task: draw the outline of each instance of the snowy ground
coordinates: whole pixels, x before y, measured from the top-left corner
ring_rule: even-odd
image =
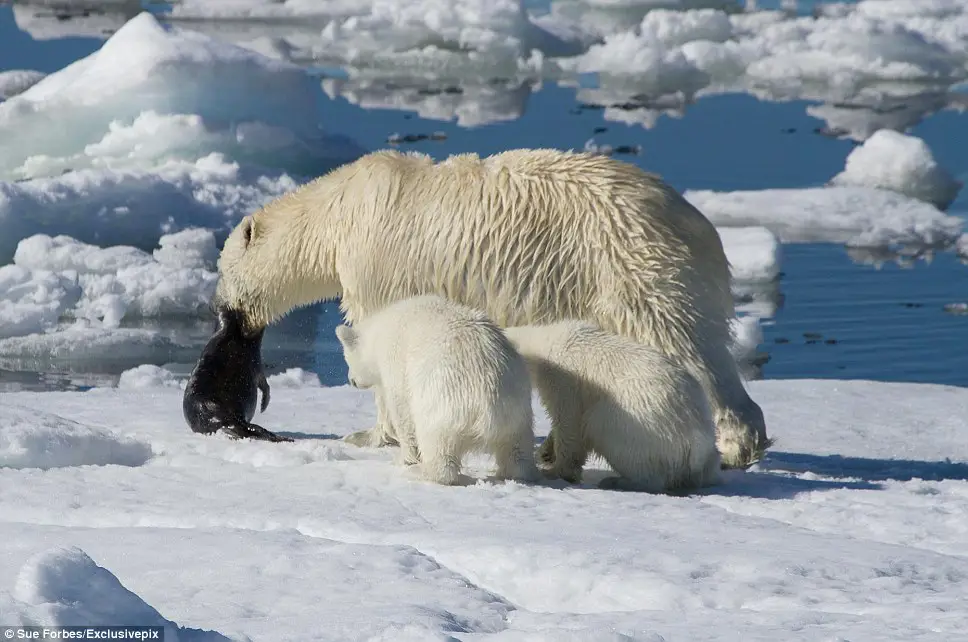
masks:
[[[242,443],[191,434],[181,418],[179,384],[151,367],[127,375],[123,387],[84,393],[0,394],[0,540],[0,620],[7,624],[166,623],[183,640],[395,640],[700,641],[891,640],[951,642],[968,627],[968,523],[968,448],[963,436],[968,390],[937,386],[825,381],[764,381],[750,384],[778,442],[770,457],[747,472],[729,472],[725,484],[700,495],[675,497],[600,491],[594,485],[605,473],[592,463],[580,488],[557,482],[534,486],[487,482],[491,462],[483,457],[469,459],[467,485],[451,489],[416,481],[393,462],[393,450],[357,449],[336,439],[374,421],[371,395],[344,387],[320,388],[298,373],[273,378],[272,404],[259,421],[296,438],[295,444]],[[547,420],[540,414],[538,434],[547,434]]]
[[[301,371],[272,378],[272,403],[258,422],[297,438],[293,444],[242,443],[191,435],[181,415],[181,381],[148,364],[121,375],[119,386],[82,393],[0,393],[0,624],[164,624],[170,640],[495,640],[628,642],[956,640],[968,626],[968,447],[964,435],[968,390],[936,386],[827,381],[751,382],[777,444],[766,460],[703,494],[679,497],[604,492],[594,486],[605,473],[592,463],[583,486],[492,484],[487,458],[469,459],[467,486],[445,489],[414,480],[393,461],[394,452],[346,446],[337,438],[374,422],[371,396],[345,387],[322,388]],[[13,6],[18,25],[38,38],[114,33],[99,52],[53,74],[14,69],[0,78],[0,367],[41,371],[65,359],[103,366],[118,358],[147,364],[195,359],[199,347],[177,344],[161,330],[126,327],[131,322],[204,318],[218,242],[238,218],[305,179],[366,150],[328,130],[307,65],[339,65],[339,75],[315,68],[325,92],[357,104],[404,109],[469,127],[519,117],[536,82],[574,83],[580,74],[598,73],[598,86],[579,89],[578,100],[604,106],[605,119],[649,125],[704,95],[743,90],[768,100],[812,99],[810,114],[827,122],[827,134],[862,140],[827,186],[745,192],[685,192],[720,229],[741,303],[733,353],[743,362],[762,340],[758,319],[774,316],[783,242],[826,241],[879,251],[909,243],[968,252],[964,215],[956,201],[964,179],[940,167],[922,140],[898,133],[933,111],[968,107],[963,90],[968,74],[968,4],[960,0],[869,0],[853,5],[826,3],[815,18],[737,9],[729,0],[556,0],[545,4],[512,0],[282,0],[184,0],[171,6],[172,30],[125,0],[36,0]],[[51,4],[80,6],[84,15],[52,17]],[[538,438],[548,430],[539,410]]]

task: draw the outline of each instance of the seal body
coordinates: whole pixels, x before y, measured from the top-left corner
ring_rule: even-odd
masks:
[[[183,414],[191,430],[197,433],[210,434],[220,431],[234,438],[249,438],[273,442],[292,441],[251,422],[258,405],[258,394],[262,393],[261,411],[265,412],[270,400],[270,390],[264,371],[261,356],[261,346],[264,330],[250,337],[245,336],[241,316],[236,312],[220,308],[215,333],[205,346],[199,359],[190,376],[183,398]]]

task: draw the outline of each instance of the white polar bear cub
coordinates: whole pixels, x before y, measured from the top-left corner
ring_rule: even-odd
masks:
[[[505,333],[528,364],[535,385],[552,422],[552,432],[541,447],[539,459],[550,466],[552,473],[568,481],[579,482],[589,453],[597,452],[620,476],[604,479],[600,487],[651,492],[692,489],[720,483],[720,455],[717,449],[715,423],[702,386],[683,366],[653,348],[580,321],[564,321],[551,324],[506,328]]]
[[[526,364],[499,328],[483,313],[432,294],[396,301],[352,326],[340,325],[335,329],[349,368],[350,385],[363,389],[373,388],[385,417],[379,418],[402,446],[406,465],[421,464],[424,478],[450,486],[458,483],[463,455],[474,451],[490,453],[497,459],[497,478],[536,481],[540,475],[534,461],[533,412],[531,402],[531,384]]]

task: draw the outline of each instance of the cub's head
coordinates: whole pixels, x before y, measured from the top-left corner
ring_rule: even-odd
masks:
[[[348,367],[348,373],[349,383],[356,388],[365,389],[371,388],[379,383],[377,373],[368,360],[364,357],[360,344],[361,337],[358,331],[347,325],[343,324],[336,327],[335,333],[342,346],[344,357]]]

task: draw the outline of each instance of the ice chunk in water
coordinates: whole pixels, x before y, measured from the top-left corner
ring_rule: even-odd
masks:
[[[960,191],[962,184],[937,163],[930,149],[922,139],[887,129],[877,131],[865,142],[851,152],[847,158],[845,169],[830,181],[836,185],[873,187],[891,190],[932,204],[942,209],[947,208]]]

